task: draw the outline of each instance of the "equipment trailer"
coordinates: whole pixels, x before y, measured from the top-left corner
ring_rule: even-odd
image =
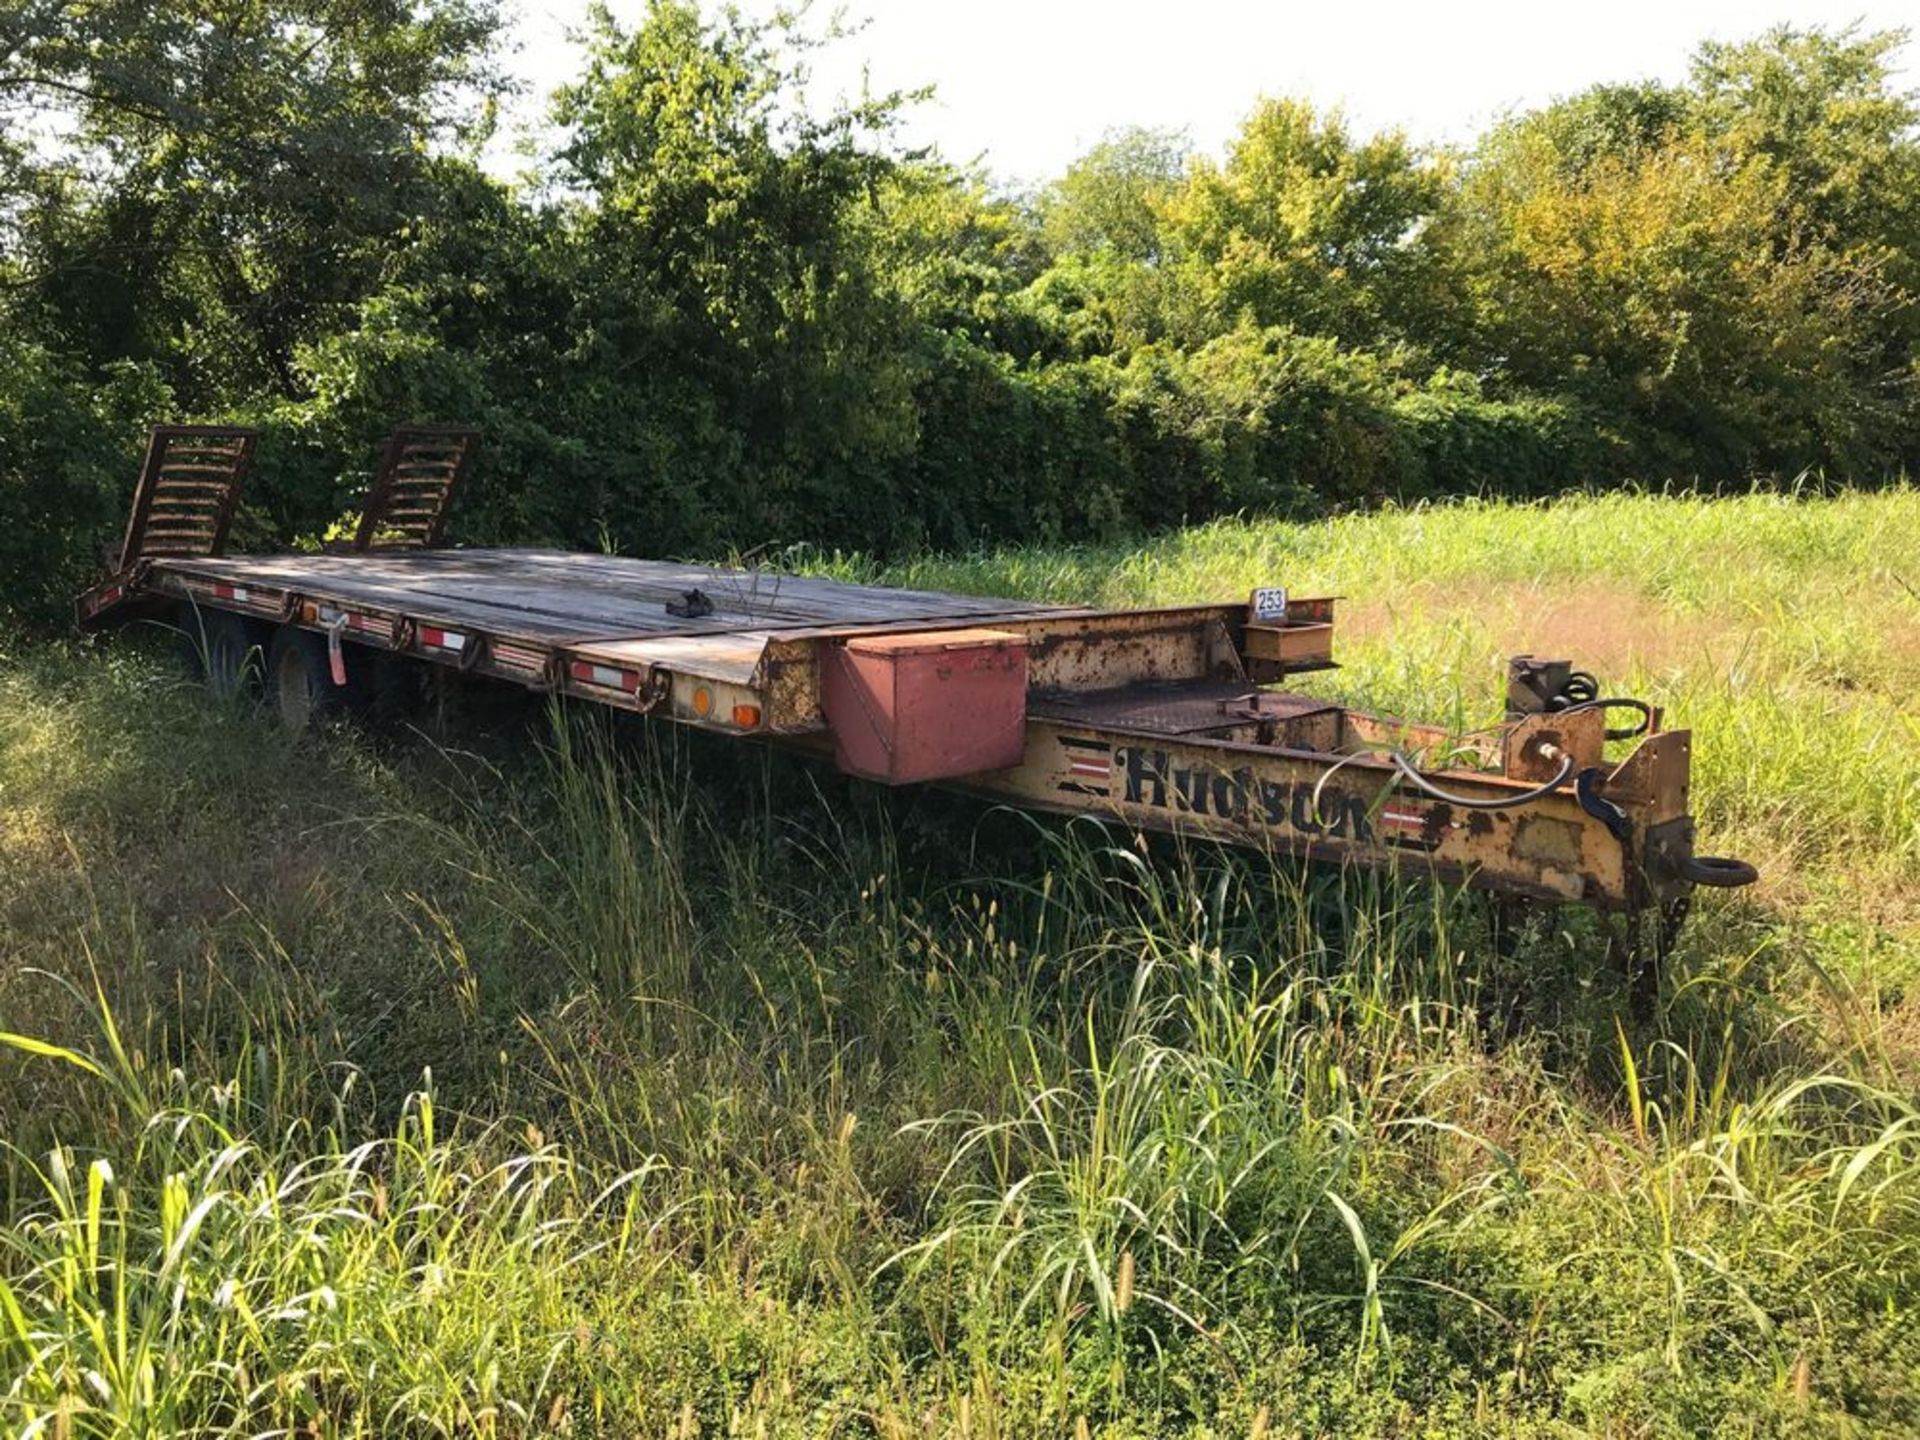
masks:
[[[1750,884],[1751,865],[1696,855],[1688,806],[1689,737],[1640,701],[1609,699],[1568,663],[1519,657],[1510,666],[1506,723],[1473,738],[1267,687],[1293,674],[1332,667],[1334,601],[1260,590],[1247,602],[1114,612],[867,586],[761,572],[532,549],[444,549],[438,544],[447,506],[475,451],[476,431],[403,426],[388,444],[352,545],[328,552],[228,557],[222,544],[254,443],[242,428],[172,426],[154,430],[125,539],[106,579],[77,599],[82,625],[184,613],[201,634],[213,683],[240,684],[249,653],[265,653],[267,694],[296,725],[347,697],[371,667],[419,661],[731,735],[831,753],[843,771],[892,784],[941,782],[1038,810],[1105,816],[1135,827],[1197,835],[1337,863],[1412,870],[1506,894],[1661,919],[1657,949],[1665,951],[1695,886]],[[1607,760],[1608,739],[1638,740],[1623,760]],[[1637,723],[1611,732],[1608,718],[1625,710]]]

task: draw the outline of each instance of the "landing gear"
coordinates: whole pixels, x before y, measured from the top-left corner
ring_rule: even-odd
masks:
[[[1658,1000],[1662,974],[1677,945],[1693,904],[1693,889],[1691,885],[1647,908],[1608,918],[1609,954],[1627,980],[1631,1012],[1639,1021],[1651,1018]]]
[[[1618,921],[1610,921],[1610,947],[1628,981],[1631,1008],[1637,1019],[1650,1017],[1658,997],[1661,973],[1677,944],[1699,887],[1731,889],[1756,883],[1759,871],[1750,863],[1732,858],[1692,854],[1692,822],[1682,821],[1656,828],[1646,848],[1646,863],[1639,876],[1643,892],[1651,895],[1650,901],[1629,911]]]

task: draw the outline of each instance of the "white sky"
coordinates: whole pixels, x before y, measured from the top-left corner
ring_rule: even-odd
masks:
[[[1185,130],[1202,152],[1218,153],[1260,95],[1292,95],[1343,108],[1361,131],[1398,125],[1424,141],[1464,141],[1508,108],[1531,106],[1598,81],[1683,77],[1690,53],[1703,38],[1743,39],[1777,23],[1920,29],[1920,0],[1431,0],[1427,3],[1308,0],[1104,0],[848,0],[846,19],[869,21],[859,33],[812,57],[816,99],[859,93],[863,66],[875,91],[936,86],[903,132],[909,144],[933,143],[949,160],[982,160],[998,179],[1017,184],[1050,179],[1112,127],[1135,124]],[[509,63],[533,88],[518,116],[525,123],[544,113],[543,94],[572,75],[579,51],[565,37],[586,13],[586,0],[506,1],[519,49]],[[1920,43],[1900,53],[1903,87],[1920,85]],[[644,0],[609,0],[623,22],[644,13]],[[767,15],[775,0],[740,0],[743,12]],[[825,21],[833,0],[817,0],[811,18]],[[503,147],[492,160],[503,171],[516,168]]]

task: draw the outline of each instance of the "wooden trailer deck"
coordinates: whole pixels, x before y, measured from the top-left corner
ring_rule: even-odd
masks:
[[[774,573],[541,549],[513,548],[209,557],[165,562],[178,573],[331,597],[491,631],[508,631],[558,642],[603,641],[732,634],[749,630],[841,627],[945,621],[976,623],[1002,616],[1047,612],[1061,607],[974,596],[878,587]],[[678,617],[664,608],[696,588],[712,602],[712,612],[699,618]]]
[[[220,553],[252,442],[245,432],[200,426],[157,429],[112,576],[77,599],[83,625],[159,613],[198,630],[216,681],[246,684],[248,654],[264,658],[266,688],[290,720],[342,702],[359,676],[417,661],[702,728],[832,753],[842,770],[886,782],[954,784],[1039,810],[1096,814],[1137,827],[1187,833],[1344,864],[1417,866],[1438,877],[1526,896],[1676,917],[1695,885],[1749,883],[1752,867],[1695,856],[1689,802],[1689,737],[1638,701],[1607,698],[1566,662],[1515,659],[1503,724],[1469,738],[1272,687],[1277,680],[1333,665],[1334,600],[1267,590],[1227,603],[1116,611],[855,584],[765,571],[521,548],[439,549],[445,505],[473,455],[474,431],[404,427],[389,444],[350,550],[245,557]],[[1608,715],[1626,707],[1644,718],[1629,732],[1608,731]],[[1624,734],[1637,742],[1617,758],[1607,748]]]
[[[866,629],[975,624],[1058,613],[1062,607],[956,594],[877,587],[774,573],[541,549],[478,549],[213,557],[159,562],[165,573],[264,592],[323,598],[337,608],[405,615],[437,626],[547,645],[614,663],[653,665],[746,684],[775,632],[851,633]],[[667,607],[696,591],[711,604],[711,612],[693,617],[671,613]]]
[[[1245,606],[1212,605],[1115,612],[950,593],[878,587],[770,572],[534,549],[478,549],[151,558],[140,568],[139,589],[199,607],[338,632],[343,642],[441,659],[452,648],[462,669],[618,702],[620,691],[636,705],[711,729],[752,728],[791,734],[827,729],[819,694],[819,646],[875,637],[987,631],[1028,641],[1035,684],[1044,693],[1229,676],[1248,683],[1238,656]],[[82,621],[125,600],[117,580],[82,597]],[[751,704],[761,711],[754,725],[736,726],[733,708]]]

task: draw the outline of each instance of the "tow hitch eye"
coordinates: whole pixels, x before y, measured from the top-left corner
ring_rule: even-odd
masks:
[[[1656,883],[1676,880],[1691,885],[1726,889],[1743,887],[1755,883],[1759,877],[1757,868],[1749,862],[1728,857],[1698,855],[1692,852],[1693,830],[1691,821],[1683,819],[1654,827],[1648,834],[1646,860],[1649,876]]]
[[[1748,862],[1728,857],[1689,855],[1681,863],[1679,868],[1682,878],[1696,885],[1718,888],[1740,888],[1755,883],[1759,877],[1757,868]]]

